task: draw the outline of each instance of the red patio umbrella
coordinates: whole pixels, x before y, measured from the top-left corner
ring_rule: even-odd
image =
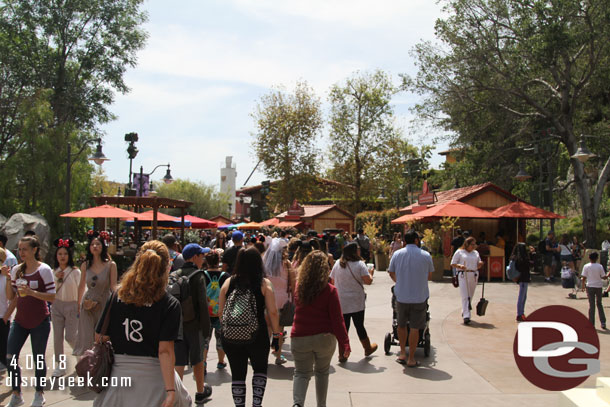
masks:
[[[164,221],[181,222],[181,218],[171,216],[158,211],[157,212],[157,222]],[[149,211],[143,212],[135,215],[138,219],[138,221],[153,221],[154,213],[153,209]],[[129,217],[133,219],[133,216]]]
[[[138,218],[142,215],[140,214],[115,207],[108,205],[99,206],[77,211],[60,215],[62,217],[87,218]]]
[[[565,217],[521,201],[516,201],[498,208],[491,212],[493,214],[500,218],[511,218],[534,219],[560,219]]]
[[[185,220],[187,220],[191,222],[191,226],[192,228],[201,229],[209,229],[216,228],[218,227],[218,223],[201,218],[195,216],[189,215],[185,215]]]
[[[404,215],[392,221],[391,224],[399,224],[414,220],[420,220],[426,218],[459,217],[460,218],[498,218],[498,216],[493,214],[490,212],[479,208],[456,200],[452,200],[438,205],[433,206],[427,209],[417,213]]]

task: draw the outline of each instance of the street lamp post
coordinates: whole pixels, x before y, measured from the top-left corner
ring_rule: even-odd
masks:
[[[134,143],[138,141],[138,133],[133,132],[125,134],[124,140],[130,144],[127,149],[128,157],[130,161],[129,172],[129,179],[128,184],[125,195],[128,196],[132,188],[132,165],[133,159],[138,155],[138,150]]]
[[[148,175],[150,181],[150,176],[160,167],[168,167],[165,175],[163,178],[164,183],[169,184],[173,183],[173,177],[171,176],[170,165],[169,163],[167,164],[161,164],[156,166],[150,173],[146,174],[143,171],[143,166],[140,167],[139,178],[139,196],[143,196],[144,190],[144,185],[143,178],[144,180],[144,175]],[[132,175],[130,172],[130,177]],[[152,186],[152,180],[151,183]]]
[[[80,151],[75,154],[73,163],[72,158],[71,144],[67,142],[67,156],[66,183],[65,206],[65,212],[69,213],[71,209],[71,168],[74,163],[80,154],[90,142],[95,141],[97,142],[96,151],[93,155],[87,158],[99,166],[109,159],[103,154],[101,142],[101,138],[86,141]],[[70,217],[65,217],[65,228],[64,233],[66,237],[70,236]]]
[[[242,193],[239,194],[240,210],[240,220],[243,222],[245,216],[244,205],[244,196],[246,196]]]

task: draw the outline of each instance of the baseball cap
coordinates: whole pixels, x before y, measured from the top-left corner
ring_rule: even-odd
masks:
[[[188,243],[184,248],[182,252],[182,257],[186,260],[187,260],[195,256],[195,255],[208,253],[211,250],[208,248],[204,248],[199,245],[200,244],[194,243]]]
[[[244,234],[243,236],[243,232],[236,230],[237,231],[233,231],[232,236],[232,240],[235,241],[239,241],[243,240]]]

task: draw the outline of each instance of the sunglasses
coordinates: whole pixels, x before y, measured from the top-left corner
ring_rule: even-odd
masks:
[[[92,277],[92,281],[91,286],[92,288],[96,286],[96,282],[98,278],[98,276],[96,275]]]

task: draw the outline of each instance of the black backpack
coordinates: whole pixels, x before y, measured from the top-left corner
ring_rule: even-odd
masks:
[[[538,253],[539,254],[545,254],[547,253],[546,246],[546,239],[542,239],[538,244],[538,249],[537,247]]]
[[[170,273],[167,289],[167,292],[179,301],[181,306],[182,312],[183,323],[187,323],[196,320],[197,316],[197,311],[196,313],[192,292],[191,294],[190,280],[195,276],[201,272],[201,270],[196,270],[188,276],[183,275],[182,270],[178,270]]]

